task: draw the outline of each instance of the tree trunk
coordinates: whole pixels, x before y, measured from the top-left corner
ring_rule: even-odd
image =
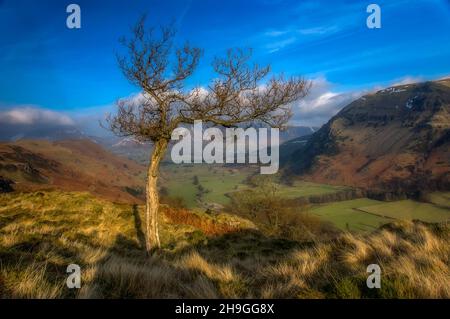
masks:
[[[155,249],[160,248],[159,232],[158,227],[158,221],[159,199],[157,184],[159,173],[159,166],[168,146],[168,140],[162,139],[155,142],[154,147],[148,168],[146,194],[146,248],[148,253]]]

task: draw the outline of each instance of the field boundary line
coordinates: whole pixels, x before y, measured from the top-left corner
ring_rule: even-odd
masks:
[[[387,216],[383,215],[370,212],[364,210],[359,208],[351,208],[354,210],[365,213],[371,215],[379,217],[381,217],[394,220],[398,220],[399,219],[389,216]]]

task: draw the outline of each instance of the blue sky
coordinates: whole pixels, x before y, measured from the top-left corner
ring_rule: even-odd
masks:
[[[206,85],[211,75],[210,62],[212,57],[223,54],[228,47],[252,47],[256,62],[272,64],[274,73],[282,72],[288,75],[302,75],[315,81],[311,97],[299,105],[294,119],[300,124],[311,123],[318,126],[350,99],[375,88],[408,81],[440,78],[450,74],[450,0],[331,1],[263,0],[253,1],[231,0],[146,0],[115,1],[111,0],[39,0],[0,0],[0,112],[17,107],[30,106],[64,113],[74,117],[98,113],[107,108],[118,98],[130,95],[139,91],[125,80],[117,66],[114,52],[120,48],[118,38],[128,33],[130,27],[143,12],[147,13],[149,24],[167,23],[175,19],[179,30],[177,41],[187,41],[205,49],[204,59],[189,85]],[[374,1],[382,8],[382,29],[371,30],[366,27],[366,6]],[[79,31],[66,29],[66,5],[76,3],[81,6],[82,27]]]

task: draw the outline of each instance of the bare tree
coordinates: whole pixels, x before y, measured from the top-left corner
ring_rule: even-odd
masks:
[[[251,51],[239,49],[229,50],[224,58],[215,58],[212,65],[216,75],[207,88],[199,87],[189,90],[185,89],[185,81],[195,72],[203,51],[187,43],[176,49],[173,42],[175,34],[173,27],[163,27],[157,32],[153,29],[146,29],[144,17],[134,27],[131,38],[121,40],[127,51],[126,56],[118,56],[119,66],[129,81],[142,89],[142,93],[138,98],[122,99],[117,102],[117,114],[107,116],[108,127],[118,136],[132,136],[140,140],[153,142],[153,150],[148,168],[146,194],[146,240],[147,252],[160,247],[158,224],[159,199],[157,189],[160,162],[164,156],[173,130],[181,124],[193,124],[196,119],[226,127],[231,127],[241,123],[261,122],[273,127],[283,127],[291,116],[291,103],[307,94],[309,83],[301,78],[286,79],[281,76],[265,80],[270,72],[270,67],[261,67],[255,64],[249,65]]]

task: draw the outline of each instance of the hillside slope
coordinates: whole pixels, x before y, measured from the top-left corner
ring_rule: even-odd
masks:
[[[347,106],[311,137],[307,143],[292,154],[286,165],[288,172],[295,172],[317,182],[394,190],[415,191],[422,189],[450,188],[450,79],[439,81],[397,86],[364,96]]]
[[[67,140],[54,142],[41,140],[32,141],[28,140],[21,140],[14,143],[0,143],[0,176],[14,181],[13,189],[21,191],[52,189],[57,189],[69,191],[88,191],[114,201],[123,202],[140,202],[144,184],[142,176],[145,168],[130,160],[115,155],[105,150],[97,144],[89,140]]]
[[[39,192],[24,194],[0,194],[0,298],[450,298],[449,251],[450,236],[448,224],[433,225],[416,222],[397,222],[383,227],[370,234],[359,236],[348,233],[340,235],[333,241],[314,241],[298,242],[267,236],[255,229],[251,222],[226,214],[211,215],[176,211],[161,214],[160,226],[162,249],[152,256],[146,256],[143,228],[144,206],[113,204],[84,193]],[[79,264],[82,270],[82,289],[68,289],[65,284],[68,275],[66,269],[69,264]],[[383,271],[381,289],[368,289],[366,284],[368,264],[377,263]]]

